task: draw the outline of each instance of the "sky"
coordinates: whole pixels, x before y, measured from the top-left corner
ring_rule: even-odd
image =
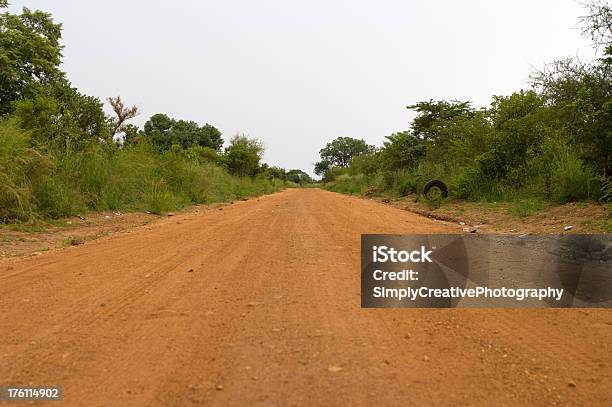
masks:
[[[492,95],[506,95],[529,86],[529,73],[550,61],[569,56],[593,57],[593,52],[577,28],[577,19],[583,12],[578,2],[571,0],[458,1],[324,0],[235,0],[213,1],[90,0],[10,1],[12,12],[24,6],[49,12],[63,25],[63,69],[79,91],[102,99],[119,94],[126,103],[137,105],[142,113],[131,122],[140,126],[154,113],[165,113],[174,118],[212,124],[221,130],[226,141],[239,132],[262,140],[266,147],[264,160],[270,164],[312,172],[319,150],[336,137],[347,136],[365,139],[370,144],[381,145],[386,135],[408,129],[413,114],[405,107],[421,100],[440,99],[469,100],[476,106],[488,106]]]

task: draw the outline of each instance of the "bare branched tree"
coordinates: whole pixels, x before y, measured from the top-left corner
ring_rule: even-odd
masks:
[[[601,46],[605,47],[612,44],[612,3],[606,0],[592,0],[587,2],[581,3],[587,12],[587,14],[579,18],[580,27],[583,35],[591,38],[595,46],[599,47]]]
[[[111,135],[113,136],[123,131],[127,121],[135,117],[139,114],[138,107],[136,106],[126,107],[122,100],[120,96],[115,97],[110,97],[107,99],[112,107],[116,117],[110,120],[110,127]]]

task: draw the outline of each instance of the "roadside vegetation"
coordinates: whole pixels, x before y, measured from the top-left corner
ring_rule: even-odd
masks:
[[[59,67],[62,58],[61,25],[54,22],[50,14],[24,8],[21,14],[1,13],[0,18],[0,223],[28,222],[69,216],[88,211],[115,210],[139,210],[160,213],[193,204],[218,202],[270,193],[285,187],[297,186],[312,181],[304,171],[270,167],[261,161],[264,147],[260,141],[241,134],[232,137],[225,148],[221,132],[212,125],[176,119],[160,113],[152,116],[141,130],[128,122],[140,113],[136,106],[126,106],[120,97],[107,98],[114,114],[105,115],[102,100],[81,93],[73,87]],[[7,7],[7,0],[0,0],[0,9]]]
[[[382,146],[371,146],[359,139],[342,137],[328,143],[320,152],[320,160],[314,167],[327,189],[344,193],[398,197],[420,193],[425,183],[432,179],[440,179],[448,185],[450,192],[449,199],[488,202],[515,202],[509,211],[524,216],[552,204],[582,201],[611,202],[612,195],[612,10],[606,1],[592,1],[585,6],[585,16],[579,19],[584,35],[590,37],[600,56],[589,63],[571,59],[553,62],[531,76],[531,87],[506,96],[493,96],[489,107],[477,108],[467,101],[432,100],[415,103],[407,107],[416,113],[407,130],[388,135]],[[428,199],[440,204],[440,197]]]

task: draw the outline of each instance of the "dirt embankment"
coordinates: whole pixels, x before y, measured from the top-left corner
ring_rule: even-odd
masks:
[[[5,384],[62,385],[65,400],[57,405],[91,406],[286,405],[518,405],[607,405],[611,397],[612,317],[610,310],[474,309],[360,309],[359,242],[361,233],[428,233],[461,231],[458,225],[432,220],[379,203],[314,189],[286,191],[213,210],[181,214],[92,242],[30,257],[0,260],[0,377]]]
[[[411,196],[406,198],[395,200],[380,198],[372,199],[386,203],[394,207],[410,211],[416,214],[467,226],[477,226],[481,232],[490,233],[533,233],[548,234],[571,233],[612,233],[612,206],[608,204],[579,202],[560,205],[554,205],[538,201],[526,201],[510,203],[506,202],[491,203],[459,201],[453,201],[445,203],[439,207],[432,207],[422,202],[415,202],[415,197]]]

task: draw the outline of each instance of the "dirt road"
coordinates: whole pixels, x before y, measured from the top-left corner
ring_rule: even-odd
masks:
[[[360,309],[359,244],[360,233],[458,232],[459,228],[373,202],[313,189],[287,191],[207,211],[176,216],[119,235],[25,259],[0,262],[0,384],[61,385],[65,400],[50,405],[99,406],[280,405],[512,405],[517,404],[608,405],[612,396],[612,312],[608,310],[578,310]]]

